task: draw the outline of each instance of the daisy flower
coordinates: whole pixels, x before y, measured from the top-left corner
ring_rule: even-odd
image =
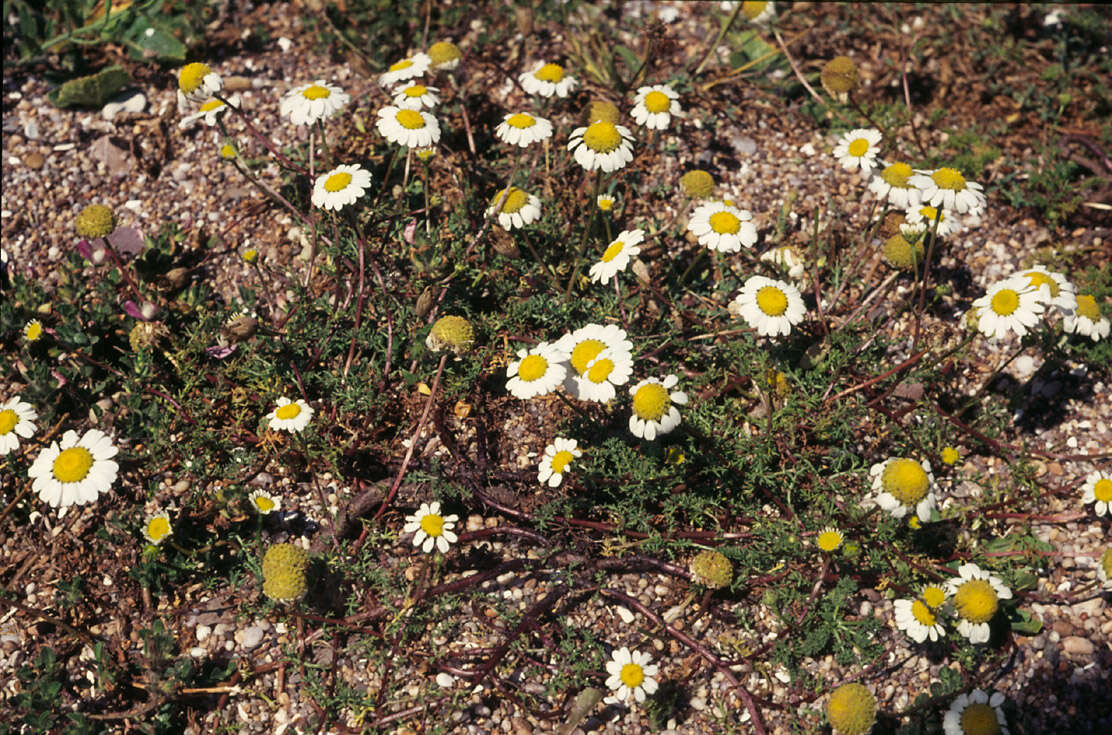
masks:
[[[606,348],[587,364],[582,374],[569,375],[565,382],[565,387],[572,395],[580,400],[605,403],[614,399],[616,395],[616,387],[627,383],[632,373],[633,362],[631,353],[622,349],[617,350]]]
[[[589,272],[592,281],[606,283],[618,273],[627,267],[631,258],[639,254],[641,249],[637,246],[644,239],[644,232],[640,229],[622,231],[613,242],[609,244],[601,257],[600,261],[590,267]]]
[[[31,437],[37,429],[34,420],[38,418],[37,414],[32,405],[22,401],[20,396],[16,395],[0,405],[0,456],[6,455],[19,448],[19,437],[26,439]]]
[[[427,147],[439,141],[440,135],[439,123],[434,116],[424,111],[409,109],[403,109],[393,106],[387,106],[378,110],[376,128],[388,141],[411,148]]]
[[[273,430],[279,430],[297,433],[305,429],[314,414],[314,409],[301,399],[291,399],[282,395],[277,401],[276,408],[266,416],[268,420],[268,427]]]
[[[509,144],[524,148],[534,143],[549,139],[553,133],[553,127],[548,120],[523,112],[518,112],[505,115],[502,122],[496,127],[495,134],[499,139]]]
[[[563,364],[569,356],[555,344],[543,342],[530,350],[520,349],[517,353],[518,360],[510,363],[507,369],[507,390],[517,398],[527,399],[546,394],[556,389],[564,380],[567,374],[567,367]]]
[[[669,128],[672,115],[678,115],[682,112],[678,101],[679,95],[670,87],[666,85],[641,86],[636,92],[635,101],[631,114],[637,123],[652,130],[663,130]]]
[[[614,196],[606,194],[601,194],[596,197],[596,204],[599,210],[605,212],[611,211],[616,201]]]
[[[450,545],[458,540],[457,536],[451,529],[455,527],[458,515],[441,515],[439,502],[423,503],[415,514],[406,517],[402,533],[414,533],[413,546],[421,546],[423,553],[430,553],[435,548],[442,553],[446,553]]]
[[[631,698],[639,703],[643,701],[657,690],[658,684],[654,677],[658,674],[658,665],[650,664],[652,660],[650,654],[631,651],[626,646],[613,651],[611,661],[606,664],[606,670],[609,675],[605,685],[615,692],[606,699],[607,703],[625,703]]]
[[[210,127],[216,126],[218,118],[228,111],[229,107],[222,99],[212,98],[202,104],[197,111],[182,118],[178,126],[186,130],[199,120],[203,120],[204,124]],[[228,98],[231,104],[238,107],[240,103],[240,96],[236,94]]]
[[[921,193],[917,187],[910,183],[910,179],[914,173],[912,168],[905,162],[895,162],[887,165],[873,176],[869,183],[869,189],[879,198],[900,209],[907,209],[918,205]]]
[[[1072,314],[1077,307],[1076,287],[1065,278],[1064,274],[1050,271],[1041,265],[1035,265],[1030,268],[1013,275],[1018,279],[1027,279],[1030,286],[1036,290],[1039,298],[1048,308],[1053,307],[1064,315]]]
[[[971,643],[984,643],[990,639],[990,629],[989,622],[996,614],[1000,599],[1011,599],[1012,593],[1000,579],[979,568],[976,564],[969,563],[959,566],[959,577],[951,578],[946,584],[946,591],[950,596],[955,610],[960,619],[956,630],[969,639]]]
[[[555,344],[565,354],[566,358],[577,376],[584,376],[603,352],[609,350],[609,358],[618,362],[625,362],[627,357],[631,363],[633,345],[627,338],[626,332],[615,325],[589,324],[561,337]]]
[[[821,531],[816,535],[815,542],[822,552],[830,553],[841,547],[844,541],[844,535],[837,529],[828,526]]]
[[[945,590],[937,586],[927,586],[922,590],[921,595],[913,599],[901,599],[894,603],[897,627],[918,643],[923,643],[929,637],[932,642],[939,640],[945,633],[945,628],[939,623],[941,606],[945,603],[946,597]]]
[[[1082,504],[1095,503],[1094,510],[1097,515],[1112,515],[1112,473],[1095,471],[1088,474],[1083,489]]]
[[[739,252],[742,246],[750,247],[757,241],[757,231],[751,221],[753,217],[749,211],[739,209],[724,202],[710,202],[697,207],[690,217],[687,228],[691,232],[698,238],[698,242],[713,251],[730,252]]]
[[[66,431],[60,443],[56,441],[42,450],[28,471],[28,475],[33,479],[33,487],[42,501],[56,508],[66,508],[74,504],[83,505],[94,502],[100,494],[109,490],[117,477],[118,465],[112,458],[119,452],[110,437],[100,430],[90,428],[80,438],[74,430]]]
[[[846,133],[833,151],[833,155],[844,169],[851,171],[860,169],[862,173],[868,175],[876,165],[876,161],[882,136],[877,129],[855,129]]]
[[[159,545],[173,534],[172,528],[167,511],[162,511],[148,516],[144,525],[143,533],[148,542],[156,546]]]
[[[1028,329],[1036,324],[1046,308],[1039,299],[1039,292],[1030,286],[1028,280],[1012,278],[1002,280],[990,286],[986,295],[974,301],[972,307],[976,316],[978,329],[989,338],[1000,339],[1007,335],[1009,330],[1022,337],[1027,333]]]
[[[952,168],[941,168],[936,170],[919,174],[910,178],[910,183],[921,190],[921,200],[935,207],[941,206],[945,209],[960,214],[970,213],[978,214],[986,207],[986,199],[981,185],[970,181],[966,181],[960,171]]]
[[[511,187],[498,193],[491,201],[491,205],[486,212],[487,216],[493,216],[497,214],[499,225],[507,231],[523,227],[539,219],[541,212],[539,198],[516,187]],[[500,210],[497,204],[505,191],[505,197]]]
[[[254,509],[261,515],[266,515],[279,510],[281,505],[279,496],[274,495],[264,490],[254,490],[248,497],[249,501]]]
[[[767,25],[776,17],[775,2],[746,1],[742,3],[742,13],[749,22],[759,25]]]
[[[532,70],[522,73],[518,78],[524,90],[530,94],[535,94],[545,97],[556,95],[562,98],[568,96],[569,92],[575,89],[578,85],[578,81],[567,73],[561,65],[540,61]]]
[[[956,698],[945,715],[943,721],[944,735],[1011,735],[1001,706],[1005,699],[1004,694],[994,691],[991,696],[979,688],[967,694],[963,693]]]
[[[876,698],[866,686],[856,681],[838,686],[831,694],[826,705],[827,719],[833,729],[840,735],[865,735],[871,728],[876,718]]]
[[[32,319],[25,324],[22,331],[24,339],[28,342],[36,342],[41,338],[44,331],[43,327],[40,321],[36,319]]]
[[[419,110],[424,108],[433,109],[439,102],[439,98],[436,93],[440,92],[438,88],[426,86],[417,82],[411,82],[395,89],[393,100],[395,106],[404,109]]]
[[[928,205],[916,204],[904,211],[906,223],[900,226],[901,233],[909,238],[913,235],[922,236],[931,231],[934,226],[935,218],[939,217],[937,228],[937,236],[942,238],[961,231],[961,221],[943,209],[940,218],[938,209]]]
[[[317,177],[311,199],[313,205],[319,208],[338,211],[364,195],[371,183],[371,173],[357,164],[352,165],[340,165],[328,172]]]
[[[875,494],[870,500],[896,518],[903,518],[909,511],[913,511],[920,521],[926,522],[930,520],[932,510],[936,507],[935,482],[929,463],[925,460],[921,462],[904,458],[889,458],[883,462],[873,465],[869,472],[872,477],[872,488]]]
[[[794,325],[802,321],[806,313],[806,309],[799,291],[794,285],[762,276],[753,276],[748,279],[733,303],[734,310],[752,327],[762,336],[772,336],[789,335]]]
[[[538,466],[538,481],[553,488],[560,485],[568,467],[574,459],[582,456],[582,450],[577,447],[577,440],[558,437],[546,447],[544,454]]]
[[[390,87],[402,81],[422,76],[430,69],[431,58],[426,53],[417,53],[410,57],[400,60],[389,67],[388,71],[379,77],[379,85],[385,88]]]
[[[280,116],[289,119],[293,124],[301,126],[310,125],[318,121],[330,118],[347,105],[351,98],[338,87],[329,84],[322,80],[318,80],[312,83],[295,87],[284,96],[280,104]]]
[[[462,52],[456,44],[445,41],[441,41],[430,46],[427,53],[430,59],[432,69],[438,71],[448,71],[456,69],[459,65],[462,57]]]
[[[1109,336],[1112,325],[1107,317],[1103,317],[1094,297],[1089,294],[1078,294],[1076,298],[1076,308],[1071,314],[1067,314],[1063,320],[1063,328],[1066,332],[1079,334],[1090,337],[1094,343]]]
[[[633,159],[632,145],[633,137],[629,128],[603,120],[599,120],[585,127],[576,128],[571,134],[567,148],[573,155],[576,161],[587,171],[599,169],[608,173],[622,168]]]
[[[678,382],[678,377],[670,374],[662,380],[651,378],[643,380],[630,389],[630,393],[633,398],[629,429],[635,436],[651,441],[657,436],[669,433],[681,423],[681,417],[675,405],[687,405],[688,398],[685,392],[671,390]]]
[[[182,68],[179,73],[178,86],[181,93],[188,101],[199,103],[211,98],[222,89],[223,85],[221,77],[212,71],[208,65],[201,63],[191,63]]]

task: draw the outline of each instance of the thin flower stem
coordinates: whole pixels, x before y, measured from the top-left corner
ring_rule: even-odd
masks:
[[[628,331],[630,330],[629,320],[625,310],[620,287],[620,280],[617,274],[613,275],[615,290],[619,311],[624,328]]]
[[[597,207],[591,207],[591,212],[586,227],[584,228],[571,275],[568,281],[564,296],[565,301],[570,300],[571,293],[580,270],[585,252],[589,233],[593,226],[595,217],[598,210]],[[596,172],[595,186],[591,195],[597,199],[602,190],[602,179],[603,173],[600,168]]]
[[[223,102],[243,121],[249,134],[261,143],[282,166],[303,175],[307,174],[306,169],[296,164],[277,149],[273,142],[259,131],[251,121],[249,117],[240,107],[233,105],[230,101],[219,94],[215,94],[215,98]]]
[[[920,335],[920,320],[925,307],[925,301],[929,278],[930,267],[935,245],[937,241],[937,231],[942,215],[942,205],[936,209],[936,214],[930,232],[930,237],[924,261],[917,309],[915,315],[913,349],[917,348]]]
[[[708,46],[691,76],[696,77],[701,73],[704,67],[717,47],[736,19],[743,7],[743,3],[737,3],[731,15],[723,22],[715,39]]]
[[[444,353],[441,357],[426,403],[397,475],[390,489],[373,518],[375,522],[381,517],[397,493],[413,455],[421,434],[426,423],[439,386],[445,364],[449,353]],[[358,543],[354,550],[358,550]]]

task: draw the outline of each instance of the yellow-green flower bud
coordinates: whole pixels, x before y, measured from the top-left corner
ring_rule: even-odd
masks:
[[[474,341],[474,331],[469,321],[462,317],[449,315],[442,317],[435,322],[426,339],[426,345],[431,352],[439,352],[447,348],[458,355],[470,349]]]
[[[713,195],[715,186],[715,182],[711,174],[705,170],[698,169],[687,172],[680,179],[681,188],[687,196],[696,199],[707,199]]]
[[[617,106],[609,101],[601,100],[592,100],[587,109],[587,119],[586,121],[589,125],[599,121],[604,121],[615,125],[619,123],[620,116],[620,112]]]
[[[922,245],[919,241],[913,245],[906,240],[902,234],[895,234],[886,241],[883,247],[883,258],[892,267],[903,270],[908,270],[916,268],[922,260],[924,254]]]
[[[718,589],[728,586],[732,580],[733,574],[732,564],[728,558],[716,550],[703,550],[691,562],[690,569],[695,582],[712,589]]]
[[[841,735],[864,735],[874,724],[876,713],[876,700],[873,694],[861,683],[848,683],[837,688],[831,695],[826,706],[827,717],[831,727]]]
[[[105,237],[116,230],[116,221],[114,213],[110,207],[100,204],[93,204],[84,208],[77,216],[75,220],[75,229],[80,236],[89,239],[93,239]]]
[[[441,41],[433,44],[428,50],[427,53],[431,61],[431,66],[435,69],[453,69],[458,65],[462,56],[461,50],[453,43],[445,41]]]
[[[859,74],[857,66],[852,59],[847,56],[837,56],[832,59],[823,67],[820,77],[822,85],[827,92],[833,96],[840,98],[844,97],[856,89],[859,83]]]
[[[299,546],[289,543],[272,544],[265,554],[262,564],[262,570],[264,578],[271,576],[275,571],[283,569],[295,569],[303,571],[307,568],[309,560],[307,552]]]

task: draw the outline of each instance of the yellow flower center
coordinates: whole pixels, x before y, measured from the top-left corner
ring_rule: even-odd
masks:
[[[254,501],[258,510],[265,513],[274,509],[276,504],[271,498],[264,496],[257,496]]]
[[[1094,496],[1097,501],[1106,502],[1112,502],[1112,479],[1102,478],[1097,481],[1094,486]]]
[[[564,77],[565,73],[563,68],[559,65],[552,63],[547,63],[535,72],[534,76],[539,80],[554,83],[560,82]]]
[[[997,595],[989,581],[981,579],[973,579],[962,584],[954,596],[954,604],[957,611],[962,618],[974,623],[986,623],[996,614],[998,603]]]
[[[913,601],[911,608],[912,616],[921,624],[928,627],[933,627],[936,623],[936,616],[931,610],[929,606],[919,599]]]
[[[864,735],[871,727],[875,719],[876,699],[864,685],[857,683],[851,683],[840,686],[831,694],[826,707],[828,720],[832,727],[843,735]]]
[[[579,375],[584,374],[590,364],[606,346],[602,341],[595,339],[585,339],[574,347],[570,358],[570,362]]]
[[[816,542],[819,548],[823,551],[828,552],[835,550],[842,545],[843,538],[842,534],[835,530],[827,530],[819,534]]]
[[[589,126],[585,132],[583,138],[584,144],[595,152],[606,153],[613,151],[621,145],[622,139],[614,124],[606,121],[597,121]]]
[[[506,195],[504,203],[501,210],[502,213],[511,214],[519,211],[528,202],[528,196],[521,190],[515,187],[511,187],[508,194]],[[497,195],[492,202],[496,204],[498,199]]]
[[[196,91],[201,85],[205,77],[211,73],[211,69],[205,64],[201,63],[191,63],[182,68],[179,74],[179,88],[186,94],[190,94]]]
[[[509,126],[520,129],[526,129],[534,126],[536,122],[534,117],[526,113],[517,113],[506,119],[506,122]]]
[[[229,159],[235,158],[236,154],[236,151],[233,145],[228,144],[224,144],[220,150],[220,154],[222,158]]]
[[[966,183],[964,178],[960,171],[952,168],[940,168],[930,176],[938,188],[956,191],[963,191],[966,187]]]
[[[1033,288],[1039,289],[1044,285],[1048,287],[1052,298],[1059,295],[1060,289],[1057,282],[1048,274],[1041,271],[1030,271],[1024,274],[1028,279]]]
[[[201,105],[199,109],[203,112],[209,112],[224,106],[224,102],[218,99],[211,99]]]
[[[940,224],[946,220],[945,214],[939,216],[938,211],[935,207],[927,206],[923,206],[919,211],[920,216],[922,216],[925,221],[932,224],[937,216]]]
[[[148,538],[156,543],[160,541],[170,534],[170,524],[168,518],[164,516],[156,516],[148,522],[146,530]]]
[[[616,240],[610,244],[602,256],[602,262],[610,262],[620,254],[625,249],[625,243],[620,240]]]
[[[94,462],[94,458],[89,450],[80,446],[75,446],[62,451],[54,461],[52,470],[55,479],[62,483],[75,483],[84,480],[88,475]]]
[[[443,517],[437,514],[427,514],[420,520],[420,527],[429,537],[438,537],[442,535],[445,523]]]
[[[657,421],[664,415],[670,403],[670,397],[664,386],[658,383],[647,383],[637,390],[633,398],[633,411],[640,418],[647,421]]]
[[[603,358],[595,361],[587,371],[586,377],[590,382],[598,384],[606,381],[613,371],[615,366],[613,361],[608,358]]]
[[[419,129],[425,127],[425,120],[419,111],[404,109],[398,111],[396,115],[396,121],[405,128],[412,130]]]
[[[780,288],[773,286],[765,286],[758,290],[756,297],[756,302],[760,310],[765,314],[769,316],[781,316],[786,311],[788,303],[786,294]]]
[[[296,402],[286,404],[278,408],[275,414],[278,419],[287,420],[296,418],[301,412],[300,406]]]
[[[946,594],[943,588],[936,586],[928,586],[922,590],[921,597],[922,600],[929,608],[936,609],[942,606],[945,602],[946,598]]]
[[[461,58],[461,51],[453,44],[449,42],[437,42],[430,47],[427,52],[434,64],[441,65]]]
[[[19,417],[13,409],[6,409],[0,412],[0,436],[6,435],[12,432],[19,421]]]
[[[610,211],[614,203],[614,199],[610,197],[606,196],[600,196],[597,200],[597,205],[600,210],[605,211]]]
[[[24,330],[24,338],[32,342],[39,340],[42,336],[43,330],[41,323],[37,321],[33,321],[27,325]]]
[[[314,100],[328,98],[331,93],[329,89],[315,84],[308,87],[302,92],[302,96],[309,100]]]
[[[324,184],[324,189],[331,193],[341,191],[347,187],[352,181],[352,174],[345,172],[339,172],[331,175],[327,178]]]
[[[929,479],[923,467],[916,461],[909,459],[894,459],[887,464],[882,473],[882,488],[905,506],[912,506],[916,504],[926,496],[929,488]]]
[[[747,1],[742,3],[742,12],[748,21],[752,21],[763,13],[769,2]]]
[[[959,460],[960,455],[957,449],[948,446],[943,449],[941,453],[942,462],[948,465],[954,465]]]
[[[518,375],[524,382],[532,382],[537,380],[544,376],[547,372],[549,365],[548,361],[543,357],[539,355],[527,355],[520,363],[518,369]]]
[[[418,84],[412,84],[404,90],[404,94],[409,97],[414,98],[420,97],[424,95],[428,92],[428,88],[424,85]]]
[[[662,92],[654,90],[646,94],[643,101],[643,105],[647,111],[654,114],[666,112],[670,109],[670,98]]]
[[[991,301],[991,308],[994,313],[1001,316],[1008,316],[1014,313],[1018,309],[1020,301],[1018,293],[1012,289],[1000,289],[993,297]]]
[[[555,454],[551,462],[551,468],[555,474],[563,474],[565,470],[574,458],[574,456],[570,451],[562,450]]]
[[[969,703],[961,714],[960,721],[961,728],[964,735],[998,735],[1001,731],[995,710],[986,703]]]
[[[644,682],[644,675],[643,668],[635,663],[631,662],[624,665],[621,670],[619,676],[623,684],[631,689],[638,687]]]
[[[1092,321],[1099,321],[1101,318],[1101,314],[1094,297],[1088,294],[1081,294],[1076,297],[1077,305],[1076,310],[1076,314]]]
[[[731,213],[724,211],[720,211],[710,215],[708,222],[713,231],[719,234],[736,234],[740,228],[740,219]]]
[[[858,138],[851,142],[848,147],[848,152],[850,156],[859,158],[863,156],[868,152],[869,146],[869,141],[863,138]]]
[[[908,188],[909,179],[913,172],[911,167],[907,163],[897,162],[886,167],[881,173],[881,178],[892,187],[899,188]]]
[[[409,59],[404,59],[397,62],[389,67],[388,71],[391,72],[397,71],[411,67],[415,63]]]

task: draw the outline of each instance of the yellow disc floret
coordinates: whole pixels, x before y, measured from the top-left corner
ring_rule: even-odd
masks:
[[[622,666],[619,677],[622,683],[631,689],[633,689],[641,685],[645,679],[643,668],[638,664],[631,662]]]
[[[352,175],[347,172],[338,172],[329,176],[324,183],[324,190],[332,193],[341,191],[348,187],[352,180]]]
[[[757,291],[756,298],[756,302],[759,309],[765,314],[771,316],[779,316],[783,315],[787,308],[788,303],[786,294],[779,288],[774,286],[764,286]]]
[[[943,167],[931,174],[932,179],[938,188],[956,191],[963,191],[966,187],[966,182],[961,172],[956,169]]]
[[[991,300],[991,308],[997,315],[1006,316],[1013,314],[1019,307],[1020,302],[1019,295],[1015,290],[1005,288],[998,290]]]
[[[90,451],[84,447],[76,446],[61,451],[53,463],[52,471],[55,479],[62,483],[73,483],[82,481],[87,477],[94,463],[94,458]]]
[[[395,117],[396,121],[403,127],[410,130],[420,129],[425,127],[426,123],[424,118],[419,111],[404,109],[398,111]]]
[[[197,91],[201,86],[205,77],[212,73],[210,67],[206,64],[194,62],[189,64],[182,68],[179,74],[179,88],[184,94],[189,95]]]
[[[445,522],[444,518],[438,514],[428,513],[421,518],[420,523],[421,530],[429,536],[435,538],[440,537],[443,533]]]
[[[704,170],[697,169],[686,173],[682,176],[680,181],[682,189],[687,196],[694,198],[702,199],[710,197],[713,193],[715,185],[714,179],[710,173]]]
[[[633,397],[633,411],[640,418],[646,421],[657,421],[666,413],[671,401],[670,397],[664,386],[658,383],[647,383],[638,389]]]
[[[562,474],[574,458],[574,456],[570,451],[562,450],[555,453],[551,461],[551,468],[554,474]]]
[[[650,113],[656,114],[666,112],[670,109],[671,100],[667,95],[659,91],[653,90],[645,95],[643,102],[645,109]]]
[[[557,64],[552,63],[548,63],[543,65],[540,69],[536,71],[534,76],[540,80],[555,83],[560,82],[564,77],[565,73],[563,67]]]
[[[821,72],[820,79],[824,88],[831,95],[839,95],[847,94],[857,87],[859,79],[859,73],[855,62],[847,56],[838,56],[828,61]]]
[[[909,164],[898,162],[889,165],[883,169],[880,175],[883,180],[891,186],[898,188],[907,188],[913,171]]]
[[[470,348],[474,341],[474,331],[469,321],[463,317],[450,315],[439,318],[431,330],[426,343],[435,353],[446,348],[458,354]]]
[[[981,579],[973,579],[963,583],[954,595],[953,600],[955,608],[961,617],[973,623],[986,623],[995,615],[998,605],[998,596],[989,581]]]
[[[519,129],[525,129],[533,127],[537,122],[533,116],[526,113],[516,113],[504,121],[510,126]]]
[[[733,574],[732,564],[726,556],[715,550],[704,550],[694,557],[690,565],[694,581],[712,589],[718,589],[728,586],[732,580]]]
[[[586,339],[575,346],[570,357],[570,363],[580,376],[587,370],[589,364],[599,355],[606,346],[602,341],[595,339]]]
[[[1002,731],[994,708],[984,703],[971,702],[965,707],[960,717],[961,730],[966,735],[999,735]]]
[[[1095,482],[1093,489],[1094,496],[1097,501],[1104,502],[1112,502],[1112,479],[1102,478]]]
[[[861,138],[857,138],[850,143],[848,147],[848,154],[854,157],[859,157],[863,156],[868,152],[869,146],[868,140]]]
[[[116,228],[116,222],[114,212],[110,207],[100,204],[93,204],[85,207],[77,216],[75,220],[75,228],[78,234],[82,237],[91,239],[104,237],[112,233]]]
[[[918,462],[910,459],[892,459],[885,467],[882,473],[882,489],[906,506],[914,506],[928,494],[930,481],[926,472]]]
[[[615,125],[611,122],[600,120],[589,125],[583,136],[583,143],[595,152],[608,153],[616,149],[621,145],[622,139]]]
[[[707,221],[714,232],[720,234],[735,234],[739,232],[741,221],[732,213],[723,211],[719,211],[710,215]]]
[[[1077,302],[1076,311],[1077,315],[1084,317],[1093,321],[1100,321],[1102,317],[1094,296],[1087,294],[1080,294],[1075,297]]]
[[[291,402],[280,407],[275,411],[276,418],[283,420],[288,420],[296,418],[301,412],[301,408],[299,404],[295,402]]]
[[[13,409],[7,409],[0,412],[0,436],[6,435],[12,432],[19,421],[19,417]]]
[[[545,358],[539,355],[527,355],[521,362],[518,367],[518,375],[524,382],[532,382],[537,380],[544,376],[548,371],[549,363]]]
[[[616,240],[611,243],[601,257],[602,262],[610,262],[620,254],[625,247],[625,243],[620,240]]]
[[[504,201],[501,211],[502,213],[511,214],[519,211],[525,206],[528,200],[527,194],[516,187],[510,187]],[[492,199],[492,206],[497,204],[498,200],[502,195],[502,191]]]

